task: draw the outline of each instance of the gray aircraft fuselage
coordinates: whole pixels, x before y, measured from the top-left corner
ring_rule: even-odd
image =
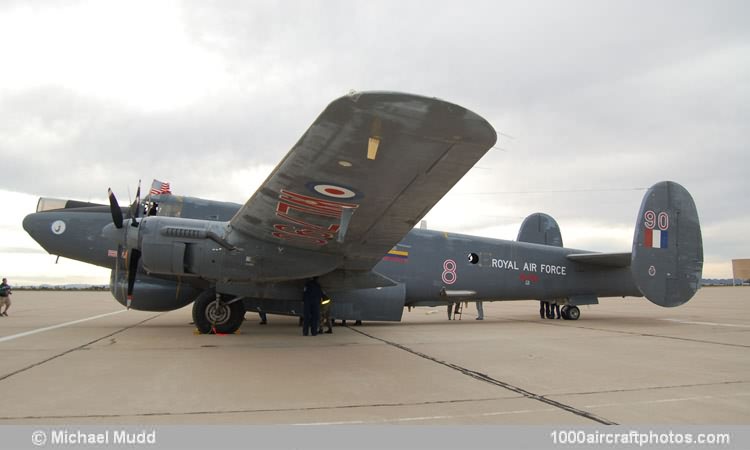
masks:
[[[623,296],[641,296],[627,268],[607,269],[579,264],[566,259],[566,254],[587,252],[565,248],[427,230],[415,229],[396,247],[408,252],[408,259],[403,262],[388,260],[381,261],[375,268],[377,272],[406,285],[407,306],[433,306],[445,303],[446,299],[440,292],[456,292],[459,300],[482,300],[554,299],[588,294],[600,297]],[[469,259],[472,254],[477,256],[475,264]]]
[[[397,288],[351,289],[341,293],[331,292],[332,297],[357,304],[338,314],[340,318],[371,320],[399,320],[404,306],[436,306],[462,301],[487,301],[537,299],[567,299],[570,304],[595,303],[596,297],[641,295],[628,268],[609,268],[577,263],[567,259],[566,255],[583,251],[545,245],[479,237],[414,228],[375,268],[375,272],[397,283]],[[24,227],[49,253],[113,269],[116,261],[112,244],[100,231],[112,221],[107,206],[90,206],[39,212],[25,217]],[[246,297],[245,302],[249,310],[261,309],[273,312],[296,314],[299,310],[300,282],[256,282],[240,280],[225,283],[225,290]],[[220,228],[242,205],[180,196],[160,196],[154,198],[159,204],[159,215],[189,220],[206,220]],[[386,292],[396,293],[388,311],[372,315],[368,306],[350,297],[363,297],[375,302]],[[179,282],[185,287],[191,286],[196,289],[194,295],[207,284],[201,277],[183,277]],[[140,305],[144,309],[170,309],[174,304],[168,303],[163,308],[157,305]],[[175,282],[174,277],[151,275],[162,283]],[[296,261],[291,255],[283,253],[278,268],[284,269],[283,260]],[[217,246],[211,241],[205,243],[204,248],[214,250]],[[233,273],[244,268],[229,263]],[[54,228],[60,222],[64,223],[64,232]],[[159,295],[167,296],[165,291],[149,301],[160,302]],[[267,243],[258,243],[262,246],[280,248]],[[140,273],[139,280],[148,276]]]

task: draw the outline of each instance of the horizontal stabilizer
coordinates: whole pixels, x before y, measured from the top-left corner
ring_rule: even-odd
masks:
[[[630,251],[625,253],[590,253],[570,254],[566,255],[567,259],[575,262],[592,265],[614,268],[622,268],[630,266],[631,262],[631,255]]]

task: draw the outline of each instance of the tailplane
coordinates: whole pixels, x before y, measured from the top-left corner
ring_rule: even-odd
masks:
[[[632,250],[631,270],[635,283],[643,295],[655,304],[665,307],[672,307],[680,305],[690,300],[699,288],[702,274],[703,254],[701,230],[696,206],[689,192],[676,182],[666,181],[655,184],[648,190],[643,200],[636,225]]]

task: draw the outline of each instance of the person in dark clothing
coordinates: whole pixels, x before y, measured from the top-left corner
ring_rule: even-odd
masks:
[[[552,318],[560,319],[561,317],[560,308],[559,304],[555,303],[554,303],[552,307]],[[556,313],[556,318],[555,315],[555,311]]]
[[[318,334],[318,330],[320,319],[320,305],[323,294],[322,290],[317,281],[317,277],[309,280],[305,283],[303,299],[303,335],[306,336],[311,333],[314,337]]]
[[[549,319],[553,319],[554,317],[553,306],[548,300],[546,303],[546,318]]]
[[[8,316],[7,312],[11,304],[10,295],[12,294],[11,290],[11,286],[7,283],[7,279],[3,277],[0,287],[0,316]],[[6,307],[4,311],[2,311],[2,306]]]
[[[548,303],[545,301],[540,301],[540,308],[539,312],[540,314],[540,318],[544,319],[546,315],[546,312],[548,308]]]

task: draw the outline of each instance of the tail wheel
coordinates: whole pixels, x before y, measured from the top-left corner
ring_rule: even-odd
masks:
[[[201,334],[206,334],[214,332],[225,334],[230,334],[236,332],[240,327],[243,321],[245,311],[243,303],[239,301],[232,302],[230,297],[223,295],[218,296],[202,295],[194,302],[193,309],[193,319],[196,326]]]
[[[567,315],[566,319],[571,320],[578,320],[580,316],[580,311],[578,307],[576,306],[570,306],[567,311]]]

